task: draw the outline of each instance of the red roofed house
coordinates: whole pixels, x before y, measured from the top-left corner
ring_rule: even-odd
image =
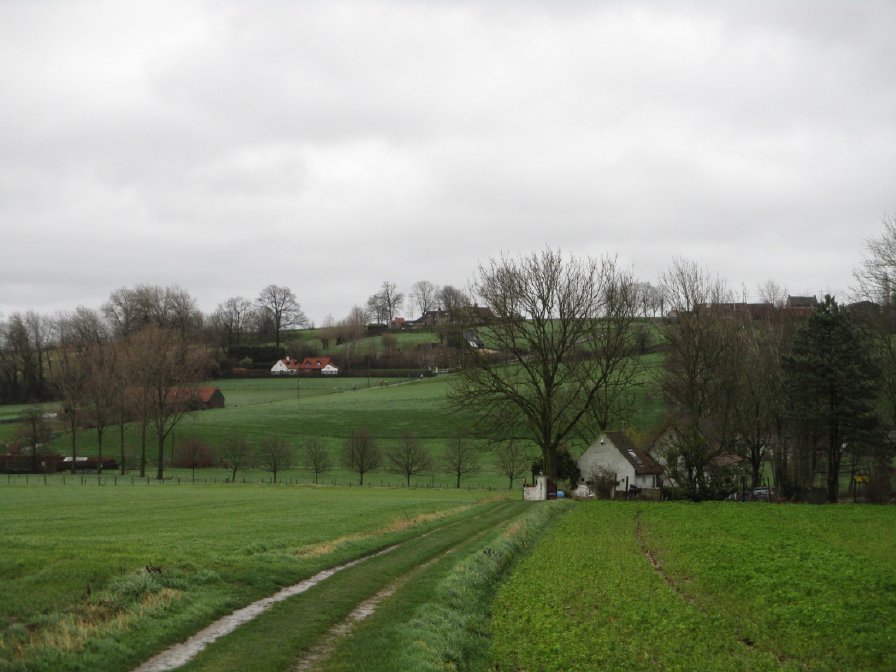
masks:
[[[273,365],[271,369],[271,375],[296,375],[302,364],[296,360],[292,360],[288,355],[284,359],[280,360]]]
[[[330,357],[306,357],[299,365],[298,369],[304,373],[314,371],[320,371],[330,364]]]

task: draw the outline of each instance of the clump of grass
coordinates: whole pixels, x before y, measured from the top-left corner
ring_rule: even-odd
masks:
[[[108,604],[110,608],[120,610],[128,608],[141,601],[147,596],[158,592],[164,588],[164,583],[160,575],[147,572],[139,572],[139,573],[113,578],[105,595],[100,599]]]
[[[399,668],[423,672],[447,670],[480,670],[486,658],[489,644],[489,606],[502,579],[513,562],[523,554],[558,516],[570,510],[571,502],[558,502],[548,505],[536,506],[521,519],[514,522],[484,548],[461,562],[442,581],[436,589],[433,600],[422,607],[415,616],[402,629],[403,645]]]

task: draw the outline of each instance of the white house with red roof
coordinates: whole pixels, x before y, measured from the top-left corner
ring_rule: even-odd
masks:
[[[331,362],[331,358],[326,356],[318,357],[306,357],[301,361],[293,359],[287,356],[274,364],[271,369],[271,375],[294,375],[301,374],[306,375],[317,373],[324,375],[334,375],[338,374],[339,369]]]
[[[271,375],[296,375],[300,368],[301,363],[296,360],[292,360],[289,356],[287,356],[280,360],[273,365],[271,369]]]

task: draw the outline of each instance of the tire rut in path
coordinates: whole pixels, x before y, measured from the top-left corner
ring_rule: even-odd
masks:
[[[351,612],[343,622],[334,626],[322,638],[319,643],[310,649],[306,653],[292,669],[292,672],[308,672],[331,655],[339,641],[350,633],[356,625],[374,613],[381,602],[390,597],[416,573],[425,569],[456,549],[451,549],[438,557],[430,560],[404,576],[394,581],[360,604]]]
[[[275,604],[304,593],[337,573],[378,557],[385,555],[412,541],[422,539],[436,533],[460,524],[463,520],[454,520],[407,540],[389,546],[377,552],[322,570],[310,577],[239,609],[207,626],[184,641],[171,646],[134,668],[132,672],[170,672],[188,663],[213,642],[235,631],[239,627],[256,619]],[[504,508],[503,504],[494,510]]]
[[[464,546],[469,545],[488,534],[498,524],[479,531],[467,539],[438,554],[382,588],[369,598],[361,602],[342,622],[337,624],[324,634],[319,642],[307,650],[290,672],[310,672],[321,663],[328,659],[342,639],[350,634],[357,624],[374,614],[381,603],[390,597],[400,588],[414,577]],[[496,508],[492,513],[500,511],[507,506],[503,505]]]
[[[395,544],[376,553],[339,565],[323,570],[305,580],[281,590],[275,594],[257,601],[237,610],[207,626],[185,641],[172,646],[135,668],[132,672],[166,672],[182,666],[188,662],[214,641],[232,632],[242,625],[256,618],[275,604],[305,592],[340,571],[350,568],[368,560],[394,551],[401,544]]]

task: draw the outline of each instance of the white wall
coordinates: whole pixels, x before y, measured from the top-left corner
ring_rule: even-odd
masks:
[[[583,478],[588,479],[594,468],[599,466],[617,475],[617,489],[624,491],[627,477],[631,486],[637,484],[634,469],[631,464],[620,452],[608,438],[601,437],[579,458],[578,465]]]

